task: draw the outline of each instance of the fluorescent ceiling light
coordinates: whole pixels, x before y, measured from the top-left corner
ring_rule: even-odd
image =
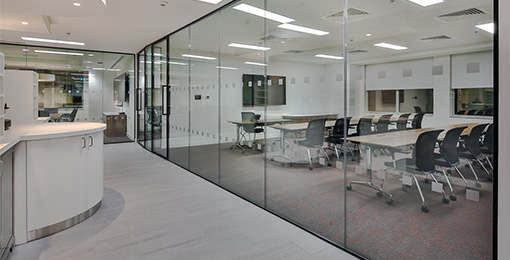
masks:
[[[217,4],[223,0],[197,0],[199,1],[212,4]]]
[[[295,21],[294,19],[287,17],[271,12],[263,10],[263,9],[248,5],[249,4],[241,4],[233,7],[233,10],[234,9],[248,13],[254,15],[285,24],[285,23],[289,23]]]
[[[318,54],[316,55],[315,56],[315,57],[322,58],[332,59],[339,60],[343,59],[345,58],[341,56],[337,56],[322,54]]]
[[[78,56],[82,56],[85,54],[81,53],[65,52],[52,51],[38,50],[34,50],[34,52],[39,53],[56,54],[69,55]]]
[[[227,46],[231,47],[242,48],[255,50],[266,51],[271,49],[269,47],[265,47],[259,46],[249,45],[236,43],[232,43]]]
[[[76,2],[74,2],[73,5],[77,7],[80,7],[82,5],[80,3]]]
[[[231,70],[238,70],[238,68],[230,67],[220,66],[215,67],[218,69]]]
[[[107,69],[107,71],[121,71],[121,69]]]
[[[485,23],[487,24],[476,25],[476,27],[489,33],[494,34],[494,23]]]
[[[195,55],[185,54],[180,55],[183,57],[195,58],[199,59],[212,60],[216,60],[216,58],[215,57],[201,56]]]
[[[23,21],[22,23],[21,21],[21,24],[26,25],[28,25],[28,22]]]
[[[383,47],[383,48],[387,48],[395,50],[404,50],[409,48],[406,47],[397,45],[386,43],[378,43],[374,44],[374,46]]]
[[[72,73],[69,75],[76,76],[82,76],[87,77],[88,75],[89,74],[76,73]]]
[[[186,66],[187,64],[188,63],[178,62],[169,61],[168,64],[177,65]]]
[[[78,45],[82,46],[86,44],[82,42],[80,42],[65,41],[59,40],[45,39],[41,38],[25,37],[20,37],[25,41],[34,41],[52,43],[65,44],[74,45]]]
[[[321,36],[329,34],[329,32],[318,30],[301,26],[290,24],[282,24],[277,27],[281,28],[296,31],[311,34]]]
[[[441,3],[444,1],[442,0],[407,0],[409,1],[422,6],[425,7],[436,4]]]
[[[252,65],[261,66],[267,66],[267,64],[262,63],[248,62],[244,62],[244,64]]]
[[[103,71],[106,69],[102,68],[91,68],[94,70]]]

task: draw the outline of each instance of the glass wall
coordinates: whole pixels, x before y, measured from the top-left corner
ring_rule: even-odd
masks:
[[[147,47],[139,54],[140,88],[145,88],[147,106],[154,111],[165,103],[162,74],[163,64],[168,64],[168,121],[161,120],[161,129],[168,129],[167,141],[162,133],[157,139],[154,120],[139,129],[152,128],[152,140],[146,148],[163,156],[167,151],[169,160],[321,237],[368,259],[491,259],[493,250],[493,180],[492,149],[493,131],[491,126],[494,94],[492,75],[493,35],[482,25],[492,22],[493,1],[456,0],[427,5],[416,1],[322,0],[311,2],[246,0],[235,2]],[[458,115],[461,109],[483,111],[483,117]],[[169,45],[167,57],[162,50],[167,40]]]
[[[40,120],[55,122],[71,121],[78,122],[106,122],[108,128],[105,132],[105,143],[135,141],[135,97],[134,92],[135,86],[134,55],[81,50],[74,50],[33,46],[20,45],[0,44],[0,52],[5,53],[5,65],[7,70],[29,70],[37,72],[39,76],[38,83],[38,98],[36,104]],[[17,102],[11,98],[6,97],[6,104]],[[69,117],[75,109],[75,117]],[[17,124],[15,119],[12,124]]]

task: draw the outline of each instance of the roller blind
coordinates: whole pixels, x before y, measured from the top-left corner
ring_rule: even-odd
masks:
[[[366,90],[389,90],[412,89],[428,89],[433,88],[433,58],[428,58],[426,59],[422,59],[396,62],[368,65],[366,67]]]
[[[452,55],[451,61],[452,65],[452,89],[481,88],[493,88],[493,51],[486,51],[484,52],[468,53],[466,54]]]

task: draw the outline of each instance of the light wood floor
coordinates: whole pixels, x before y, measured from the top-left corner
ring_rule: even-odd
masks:
[[[54,235],[15,247],[9,258],[13,260],[52,259],[50,260],[87,259],[129,260],[134,259],[244,259],[314,259],[321,260],[332,259],[339,260],[356,258],[273,215],[144,150],[135,143],[105,145],[105,175],[104,180],[105,192],[101,209],[94,215],[82,223]]]

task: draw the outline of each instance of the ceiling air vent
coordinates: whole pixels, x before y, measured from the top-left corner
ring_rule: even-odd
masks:
[[[356,49],[358,50],[352,50],[347,52],[351,54],[360,53],[365,53],[368,51],[364,50]]]
[[[488,13],[480,9],[476,8],[470,8],[468,9],[462,10],[449,13],[440,15],[436,17],[438,19],[445,22],[452,22],[470,18],[477,17],[485,15],[488,15]]]
[[[354,8],[351,8],[347,9],[347,18],[348,22],[352,22],[353,21],[358,20],[369,14],[368,12]],[[323,19],[336,22],[339,23],[343,23],[344,15],[344,11],[340,11],[323,17]]]
[[[266,40],[267,41],[285,41],[289,39],[287,38],[271,35],[267,35],[269,36],[259,39],[262,41]]]
[[[422,38],[419,40],[424,41],[431,41],[442,40],[446,40],[451,39],[451,37],[446,35],[436,35],[438,36],[434,36]]]
[[[292,54],[297,54],[304,53],[304,51],[300,50],[287,50],[289,51],[285,51],[285,53]]]

